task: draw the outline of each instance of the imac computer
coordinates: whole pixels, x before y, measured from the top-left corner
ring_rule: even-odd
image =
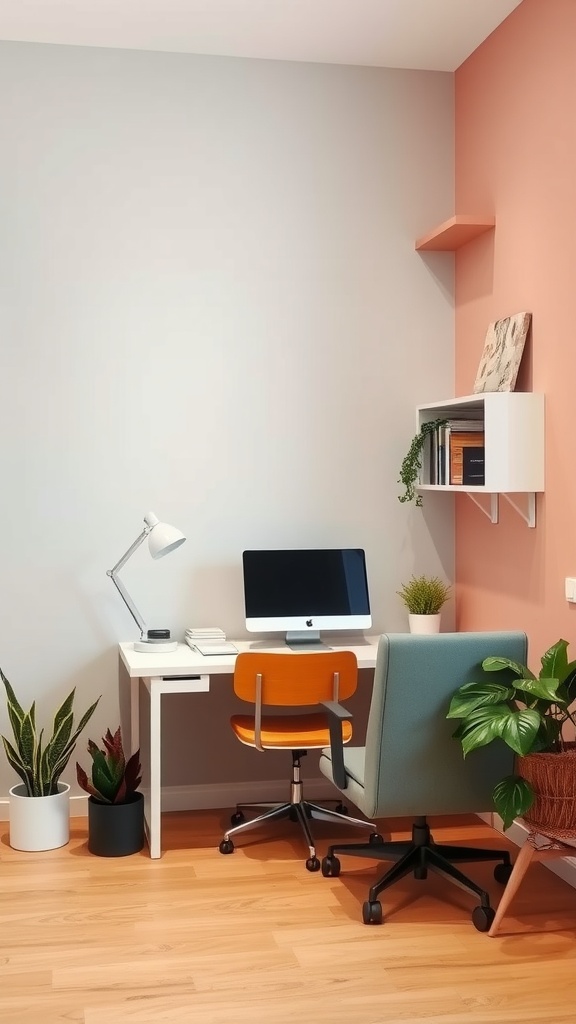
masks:
[[[301,644],[321,646],[320,630],[345,631],[370,628],[371,618],[364,549],[251,550],[243,551],[243,574],[246,616],[246,627],[249,632],[286,632],[286,642],[289,646]]]

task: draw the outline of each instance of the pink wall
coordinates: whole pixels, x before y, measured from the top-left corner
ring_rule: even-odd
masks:
[[[537,499],[537,528],[532,529],[501,499],[499,525],[492,525],[465,495],[457,497],[456,536],[457,622],[458,629],[523,628],[529,635],[534,669],[543,650],[561,636],[574,643],[572,656],[576,658],[576,608],[564,600],[564,577],[576,572],[576,0],[525,0],[456,72],[456,211],[461,213],[494,212],[497,229],[460,249],[456,256],[456,395],[471,394],[488,322],[525,309],[533,313],[531,339],[525,353],[516,389],[546,393],[546,493]]]

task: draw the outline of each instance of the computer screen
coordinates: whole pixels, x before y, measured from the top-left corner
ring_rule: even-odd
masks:
[[[251,550],[243,551],[243,570],[246,622],[246,629],[251,632],[267,632],[286,631],[288,643],[319,641],[319,630],[341,630],[364,629],[372,626],[364,549],[349,549]]]

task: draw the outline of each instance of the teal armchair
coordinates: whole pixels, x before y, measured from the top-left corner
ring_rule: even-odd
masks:
[[[479,632],[471,633],[443,633],[427,636],[404,634],[385,634],[380,638],[365,743],[363,747],[338,745],[336,728],[331,733],[331,747],[323,750],[319,769],[370,819],[394,816],[410,816],[413,820],[411,841],[384,841],[380,835],[373,835],[367,843],[331,845],[321,864],[324,877],[339,875],[341,866],[337,853],[395,862],[371,887],[362,911],[365,924],[381,924],[383,917],[379,894],[410,872],[418,881],[426,878],[429,869],[476,895],[481,903],[473,909],[472,920],[477,930],[488,931],[494,917],[488,893],[455,865],[464,862],[496,860],[495,879],[504,884],[512,871],[508,851],[434,843],[426,816],[490,811],[494,785],[513,770],[513,754],[504,743],[480,749],[463,759],[461,745],[451,737],[456,723],[445,719],[452,695],[462,683],[482,678],[481,662],[490,655],[499,655],[527,664],[527,640],[523,632]]]

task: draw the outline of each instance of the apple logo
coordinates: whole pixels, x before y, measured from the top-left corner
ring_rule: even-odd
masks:
[[[313,625],[313,620],[311,619],[307,619],[306,622],[306,626],[308,627],[312,627]]]

